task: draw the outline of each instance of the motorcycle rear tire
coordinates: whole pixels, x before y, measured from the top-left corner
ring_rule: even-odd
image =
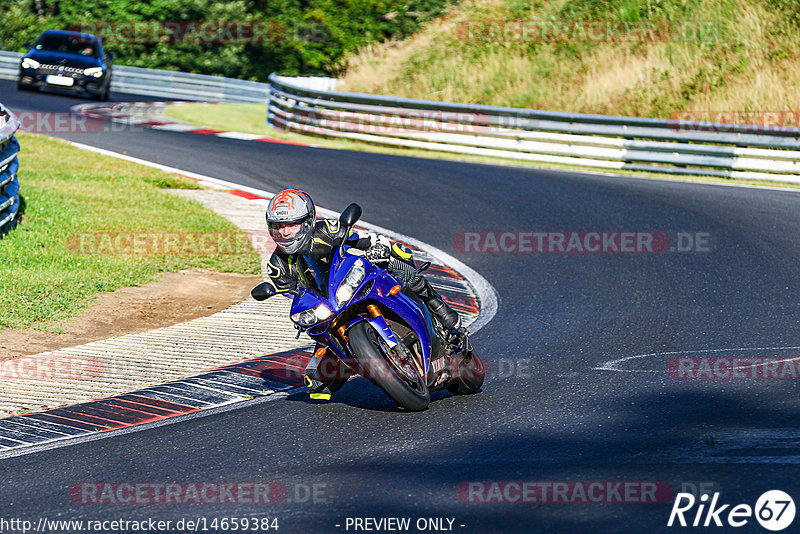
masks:
[[[474,393],[482,387],[485,377],[485,368],[481,359],[477,354],[473,348],[463,358],[459,363],[458,371],[459,375],[455,380],[455,382],[446,389],[454,395],[465,395]]]
[[[360,322],[353,326],[348,334],[351,347],[362,369],[370,380],[381,389],[398,404],[409,411],[422,411],[428,407],[430,400],[430,394],[424,377],[418,377],[417,390],[399,376],[386,360],[392,357],[381,343],[376,344],[372,339],[370,334],[371,326],[368,322]],[[376,338],[378,334],[373,334]]]

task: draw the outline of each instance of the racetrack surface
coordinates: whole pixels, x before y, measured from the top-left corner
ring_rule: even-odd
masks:
[[[278,517],[282,532],[343,532],[350,517],[453,517],[455,532],[667,532],[684,529],[666,527],[672,503],[473,503],[459,500],[455,487],[466,481],[661,481],[678,491],[686,483],[712,482],[723,503],[752,505],[765,490],[780,489],[800,499],[800,405],[797,380],[678,380],[666,374],[667,359],[682,356],[799,357],[800,347],[800,242],[800,195],[795,192],[686,183],[420,159],[235,140],[114,125],[114,132],[58,133],[68,139],[268,191],[292,186],[307,189],[319,205],[339,211],[352,201],[363,205],[365,220],[414,237],[446,251],[482,274],[499,292],[497,316],[472,338],[491,369],[482,392],[467,398],[440,394],[425,413],[401,413],[381,391],[363,380],[350,382],[330,404],[312,404],[303,393],[155,428],[2,460],[0,518],[102,519]],[[453,249],[453,236],[472,231],[661,231],[674,238],[677,232],[709,234],[710,251],[594,254],[463,253]],[[69,487],[82,482],[231,482],[270,481],[286,485],[290,499],[277,505],[221,504],[81,504],[70,498]],[[83,100],[74,97],[15,92],[12,82],[0,81],[0,100],[13,110],[64,111]],[[325,493],[316,502],[299,502],[296,493],[316,483]],[[752,519],[738,532],[766,532]],[[614,360],[648,354],[616,364],[597,369]],[[125,100],[154,100],[126,94]]]

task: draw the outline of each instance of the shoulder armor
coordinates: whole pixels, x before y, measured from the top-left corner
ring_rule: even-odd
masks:
[[[268,269],[268,276],[271,278],[279,278],[283,274],[277,256],[272,255],[267,263]]]
[[[341,229],[341,225],[339,219],[325,219],[324,221],[326,225],[328,232],[333,236],[337,235]]]

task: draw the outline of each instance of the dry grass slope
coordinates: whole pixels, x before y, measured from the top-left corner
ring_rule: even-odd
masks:
[[[368,47],[349,59],[344,90],[430,99],[579,112],[661,117],[688,110],[730,110],[753,111],[797,110],[800,105],[800,29],[791,19],[792,0],[610,0],[601,3],[588,0],[464,0],[407,40]],[[670,31],[655,33],[655,38],[623,41],[591,38],[572,30],[563,38],[505,38],[503,29],[514,29],[513,21],[554,20],[580,27],[581,22],[642,25],[650,24]]]

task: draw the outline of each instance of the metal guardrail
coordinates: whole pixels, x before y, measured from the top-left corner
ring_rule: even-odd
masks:
[[[22,54],[14,52],[0,51],[0,78],[5,79],[17,79],[19,71],[19,67],[22,55]]]
[[[301,86],[272,73],[266,121],[276,127],[308,134],[357,140],[385,145],[540,162],[557,163],[590,167],[800,183],[800,129],[795,128],[582,114],[442,102],[320,90]]]
[[[214,76],[164,70],[115,65],[113,69],[111,91],[140,94],[175,99],[215,102],[265,103],[269,85],[264,83]],[[0,78],[17,79],[20,61],[23,54],[14,52],[0,51]]]
[[[19,166],[17,157],[20,147],[18,141],[14,135],[19,127],[18,118],[0,103],[0,238],[18,224],[22,201],[17,173]]]
[[[333,79],[288,78],[270,74],[269,84],[205,75],[115,65],[111,90],[180,99],[220,102],[268,102],[267,121],[277,127],[309,134],[350,139],[385,145],[549,163],[558,163],[588,167],[791,182],[800,183],[800,129],[794,128],[569,113],[410,99],[330,91],[336,85]],[[0,51],[0,77],[16,79],[21,53]]]

